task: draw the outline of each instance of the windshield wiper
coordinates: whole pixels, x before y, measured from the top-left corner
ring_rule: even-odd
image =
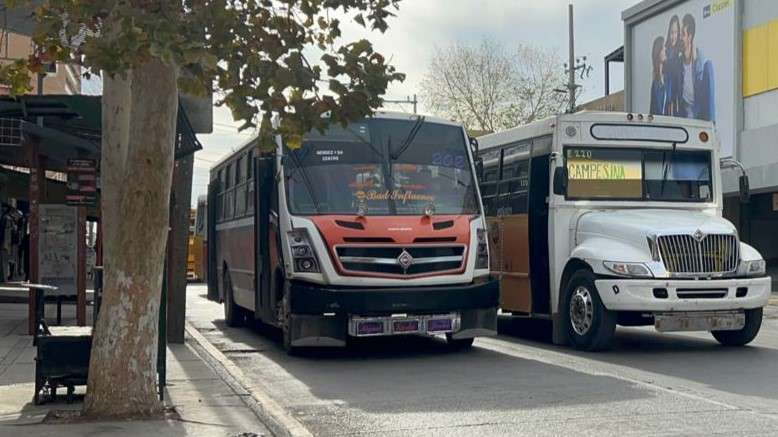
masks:
[[[397,160],[408,148],[414,139],[421,127],[425,120],[425,116],[419,116],[410,131],[408,135],[402,143],[400,147],[396,153],[392,153],[391,149],[389,150],[390,156],[392,160]]]
[[[289,156],[302,177],[304,185],[307,190],[315,211],[318,215],[320,213],[319,204],[316,196],[313,190],[313,185],[307,172],[301,162],[295,151],[291,150],[287,156]]]
[[[677,146],[677,143],[673,143],[669,163],[667,157],[667,151],[663,152],[663,177],[660,186],[660,194],[659,192],[660,197],[664,197],[664,191],[666,183],[668,179],[668,175],[669,169],[674,159]]]

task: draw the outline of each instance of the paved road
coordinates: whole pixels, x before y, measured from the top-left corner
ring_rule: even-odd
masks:
[[[313,357],[288,357],[279,346],[277,332],[253,328],[234,329],[224,326],[221,306],[204,301],[205,287],[193,286],[188,289],[188,319],[204,336],[235,362],[256,385],[262,387],[294,415],[315,435],[575,435],[778,435],[778,308],[772,307],[758,339],[751,347],[736,349],[722,348],[706,334],[661,335],[644,328],[618,329],[618,348],[606,353],[581,353],[551,345],[544,333],[549,329],[541,323],[500,319],[500,336],[477,340],[472,351],[450,352],[440,340],[420,338],[382,339],[361,342],[346,350],[325,351]]]

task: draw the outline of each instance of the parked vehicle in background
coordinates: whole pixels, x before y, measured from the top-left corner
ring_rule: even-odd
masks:
[[[711,122],[636,114],[582,112],[554,117],[479,138],[479,158],[484,164],[480,185],[485,210],[488,215],[492,273],[501,279],[501,311],[521,316],[552,319],[555,343],[570,343],[578,349],[595,350],[611,346],[616,324],[627,326],[654,325],[658,331],[709,331],[723,345],[744,345],[755,339],[762,321],[762,310],[770,296],[770,278],[765,275],[765,262],[757,251],[739,240],[735,226],[722,217],[722,192],[718,137]],[[740,185],[745,197],[748,183],[744,176]]]
[[[444,335],[449,343],[459,348],[471,345],[475,336],[496,334],[498,284],[489,275],[486,223],[481,206],[470,143],[463,127],[447,121],[404,114],[377,113],[373,118],[306,135],[298,148],[292,148],[279,136],[276,152],[259,156],[256,139],[249,142],[212,168],[208,197],[209,298],[224,302],[226,322],[233,327],[254,319],[282,328],[285,349],[310,346],[344,346],[349,337],[419,334]]]
[[[187,267],[187,279],[190,281],[196,281],[201,282],[206,280],[207,264],[207,250],[206,215],[206,196],[200,196],[198,199],[197,208],[191,211],[190,218],[190,226],[188,240]]]

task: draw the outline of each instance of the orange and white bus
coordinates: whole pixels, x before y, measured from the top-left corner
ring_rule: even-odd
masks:
[[[763,258],[754,248],[740,241],[735,226],[722,217],[721,166],[738,166],[732,159],[719,159],[719,139],[711,122],[636,114],[585,112],[561,115],[479,138],[479,158],[483,163],[481,190],[489,224],[492,272],[501,279],[500,307],[508,315],[552,319],[555,343],[569,343],[580,349],[595,350],[609,347],[617,324],[628,326],[653,325],[660,331],[709,331],[723,345],[743,345],[755,339],[762,321],[762,308],[767,304],[771,286]],[[748,184],[745,174],[741,178],[741,196],[746,197]]]
[[[279,136],[275,153],[259,155],[256,140],[250,141],[212,168],[208,196],[208,234],[209,298],[224,302],[226,322],[233,327],[253,318],[282,329],[285,349],[310,346],[344,346],[349,337],[417,334],[446,336],[448,342],[458,347],[471,345],[475,336],[496,334],[497,283],[489,275],[486,224],[479,195],[471,145],[463,126],[448,121],[404,114],[377,113],[374,117],[306,135],[300,148],[292,149]]]

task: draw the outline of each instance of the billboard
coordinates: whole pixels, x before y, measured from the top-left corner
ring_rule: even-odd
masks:
[[[675,116],[713,121],[716,125],[721,142],[722,156],[732,156],[736,139],[736,126],[735,109],[737,86],[735,74],[735,28],[736,0],[687,0],[630,26],[630,77],[627,85],[631,98],[631,110],[636,112]]]

